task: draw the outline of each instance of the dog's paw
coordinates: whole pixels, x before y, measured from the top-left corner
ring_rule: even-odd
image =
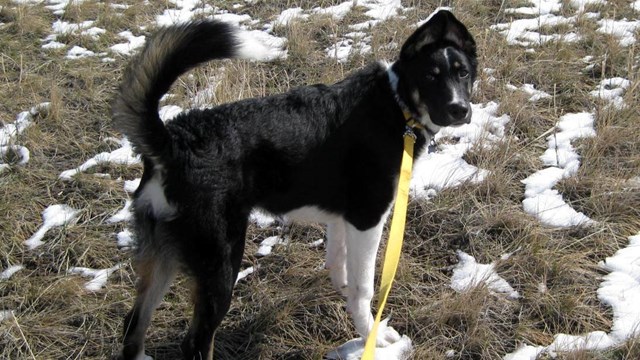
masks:
[[[404,335],[400,336],[393,328],[387,325],[388,319],[380,322],[377,339],[377,345],[375,349],[375,360],[405,360],[410,358],[413,348],[411,339]],[[361,358],[364,351],[365,343],[366,339],[360,338],[356,338],[345,343],[336,349],[326,354],[324,359],[337,360],[357,360]]]
[[[390,318],[385,318],[387,319],[381,321],[379,325],[377,334],[376,343],[376,347],[386,347],[399,341],[403,338],[393,327],[387,325]]]

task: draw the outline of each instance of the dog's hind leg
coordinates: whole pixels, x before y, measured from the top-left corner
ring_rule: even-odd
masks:
[[[216,330],[222,321],[230,306],[233,288],[236,281],[244,249],[244,239],[246,228],[232,234],[228,234],[223,238],[209,238],[209,247],[193,260],[191,266],[191,273],[195,276],[194,299],[194,310],[192,322],[188,333],[181,346],[184,359],[213,359],[213,338]]]
[[[159,304],[175,276],[177,269],[177,261],[167,252],[163,253],[150,249],[144,249],[137,255],[135,265],[138,278],[137,289],[137,297],[134,306],[125,318],[122,354],[122,360],[142,360],[146,358],[144,351],[144,340],[146,331],[150,323],[153,311]]]
[[[348,286],[347,280],[346,257],[347,253],[345,241],[346,234],[345,221],[341,218],[338,220],[327,224],[327,229],[326,233],[327,239],[326,259],[325,266],[330,272],[332,284],[335,290],[346,296],[348,295],[347,284]]]

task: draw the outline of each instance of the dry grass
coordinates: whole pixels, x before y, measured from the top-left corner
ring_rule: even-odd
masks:
[[[596,263],[626,244],[626,237],[640,230],[640,185],[628,181],[640,173],[638,59],[636,48],[621,48],[613,38],[597,33],[595,22],[580,18],[575,25],[584,38],[575,44],[549,43],[536,48],[535,54],[506,44],[503,37],[487,28],[496,22],[519,17],[503,13],[505,8],[526,4],[520,1],[443,1],[436,5],[451,5],[475,35],[479,47],[481,68],[493,68],[496,81],[489,83],[484,72],[474,102],[499,101],[500,112],[510,115],[506,139],[491,150],[477,147],[466,155],[467,162],[492,171],[484,182],[446,190],[430,201],[412,201],[402,262],[389,305],[393,327],[413,338],[416,359],[441,359],[452,349],[457,359],[497,359],[522,344],[549,344],[557,332],[574,334],[611,329],[611,311],[597,300],[596,292],[603,274]],[[32,151],[27,166],[15,166],[0,175],[0,268],[21,263],[26,268],[0,284],[0,309],[15,309],[16,319],[0,321],[0,359],[105,359],[117,351],[122,318],[133,302],[135,278],[125,251],[117,250],[114,237],[125,225],[106,222],[125,202],[122,180],[141,176],[140,166],[101,166],[68,182],[59,181],[58,174],[116,146],[104,139],[117,135],[110,125],[109,103],[127,58],[118,55],[113,63],[101,63],[98,58],[65,61],[66,50],[42,50],[40,41],[50,33],[54,17],[48,9],[0,0],[0,92],[0,123],[12,123],[18,113],[46,100],[53,104],[16,142]],[[332,290],[323,264],[324,250],[305,245],[325,235],[320,226],[293,226],[291,245],[276,247],[274,255],[258,259],[254,255],[258,242],[279,230],[251,228],[243,267],[260,264],[257,272],[238,284],[231,310],[216,338],[216,356],[221,359],[316,359],[355,335],[341,297]],[[276,34],[288,38],[289,59],[265,64],[238,61],[209,64],[178,80],[167,103],[186,107],[202,105],[193,99],[207,87],[215,90],[205,99],[214,104],[281,92],[300,85],[336,82],[354,69],[376,59],[393,60],[396,50],[386,46],[392,40],[400,43],[412,30],[410,25],[436,8],[432,2],[408,1],[404,20],[385,21],[372,32],[373,52],[341,64],[324,56],[324,50],[353,23],[366,19],[360,7],[341,22],[322,15],[273,29]],[[548,131],[563,113],[596,109],[596,137],[575,143],[583,163],[577,175],[557,185],[569,204],[599,222],[597,227],[561,230],[545,228],[522,210],[523,189],[520,181],[543,166],[540,160]],[[61,20],[72,22],[93,20],[108,32],[97,41],[72,33],[58,39],[68,44],[85,46],[98,54],[120,40],[116,33],[130,29],[137,35],[149,34],[152,28],[140,31],[138,25],[150,25],[165,3],[131,2],[131,8],[116,11],[103,2],[86,2],[70,5]],[[191,313],[187,280],[179,277],[157,312],[148,335],[148,353],[158,359],[175,359]],[[463,294],[448,288],[453,267],[457,262],[456,250],[466,251],[482,263],[496,262],[498,271],[523,297],[513,301],[481,287]],[[42,247],[28,252],[23,244],[38,228],[44,207],[61,202],[82,210],[78,223],[49,232]],[[611,110],[588,94],[602,78],[622,75],[633,83],[626,96],[627,110]],[[280,1],[248,3],[240,12],[268,21],[285,8],[327,6],[338,1]],[[66,274],[71,266],[105,268],[124,263],[101,292],[87,293],[83,286],[86,279]],[[560,355],[562,359],[640,359],[638,339],[604,352],[577,352]],[[526,83],[552,94],[552,99],[532,103],[504,86]],[[624,1],[608,1],[609,5],[588,8],[619,19],[637,17]],[[595,66],[587,72],[582,59],[589,54]],[[233,1],[219,1],[217,7],[232,10]],[[573,13],[566,1],[562,13]],[[508,260],[499,260],[505,253],[513,253]],[[107,172],[110,179],[92,175]]]

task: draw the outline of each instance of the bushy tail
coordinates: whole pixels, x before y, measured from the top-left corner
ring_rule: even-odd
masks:
[[[253,40],[239,29],[231,25],[215,21],[199,21],[162,28],[148,41],[143,49],[132,61],[125,74],[112,108],[112,116],[117,128],[127,136],[136,151],[147,157],[157,164],[161,163],[171,154],[171,144],[169,135],[157,112],[160,99],[180,75],[199,64],[210,60],[240,57],[245,58],[263,58],[268,50],[265,46]]]

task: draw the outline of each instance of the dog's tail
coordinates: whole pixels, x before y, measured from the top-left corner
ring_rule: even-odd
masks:
[[[118,129],[126,135],[136,151],[150,159],[156,164],[162,163],[172,151],[169,134],[159,116],[158,107],[160,99],[179,76],[197,65],[207,61],[216,59],[241,58],[267,60],[276,56],[272,50],[254,39],[246,32],[226,23],[215,21],[198,21],[163,28],[154,35],[131,63],[125,74],[112,108],[112,117]]]

